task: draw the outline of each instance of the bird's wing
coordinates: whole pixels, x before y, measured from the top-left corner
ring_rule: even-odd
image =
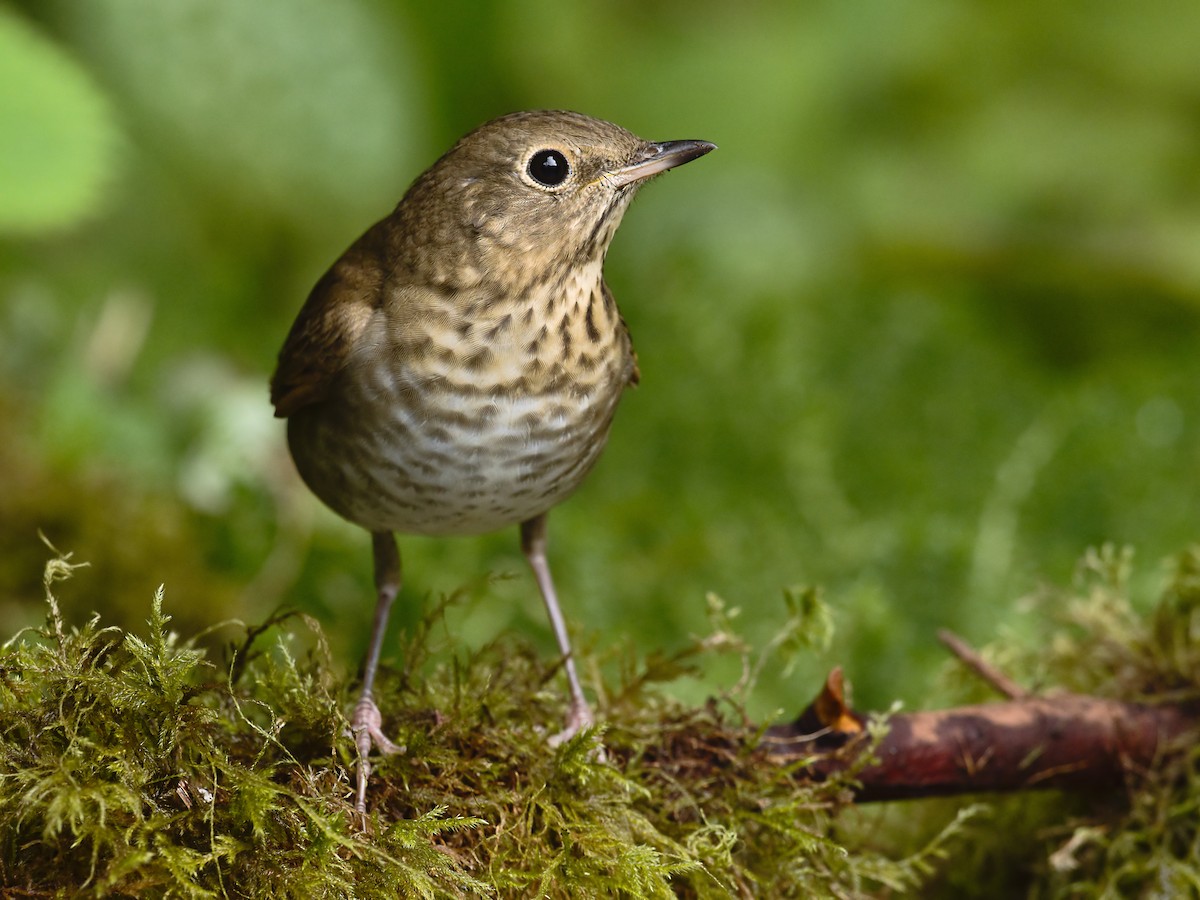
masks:
[[[311,291],[282,348],[271,384],[271,399],[277,417],[286,418],[303,408],[324,399],[333,381],[346,364],[381,301],[384,280],[382,234],[377,226],[358,240],[326,273]]]

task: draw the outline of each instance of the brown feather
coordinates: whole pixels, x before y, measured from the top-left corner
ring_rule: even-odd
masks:
[[[271,384],[271,397],[276,417],[287,418],[299,410],[324,399],[332,382],[343,368],[367,326],[373,313],[382,303],[384,276],[383,262],[388,229],[385,220],[369,230],[328,270],[311,291],[282,348]]]

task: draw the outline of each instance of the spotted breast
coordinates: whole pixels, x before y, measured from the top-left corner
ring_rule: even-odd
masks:
[[[307,484],[337,513],[369,529],[436,535],[482,533],[524,521],[550,509],[576,489],[601,454],[621,392],[637,375],[630,337],[601,274],[599,259],[523,297],[466,299],[452,294],[423,298],[420,316],[394,315],[406,304],[390,303],[376,309],[342,377],[318,407],[302,410],[289,419],[289,441],[299,472]],[[377,348],[390,342],[393,352],[379,353]]]

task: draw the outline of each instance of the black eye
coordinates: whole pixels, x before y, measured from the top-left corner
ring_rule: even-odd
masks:
[[[531,178],[536,182],[546,187],[554,187],[563,183],[570,173],[570,167],[564,154],[557,150],[539,150],[533,154],[528,164],[527,170]]]

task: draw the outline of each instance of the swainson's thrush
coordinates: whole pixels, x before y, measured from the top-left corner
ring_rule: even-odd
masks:
[[[288,418],[289,447],[303,480],[328,507],[372,533],[378,604],[358,702],[351,720],[359,755],[357,809],[365,816],[369,750],[397,751],[384,732],[372,692],[389,610],[400,586],[400,559],[392,532],[444,535],[480,533],[519,523],[523,549],[540,588],[565,664],[571,699],[562,740],[594,721],[579,682],[545,554],[546,512],[574,491],[602,452],[619,397],[639,377],[630,337],[601,273],[608,246],[635,192],[647,179],[710,152],[715,145],[700,140],[648,142],[613,124],[568,111],[512,113],[470,132],[415,181],[393,212],[359,238],[315,285],[287,337],[270,388],[276,416]]]

